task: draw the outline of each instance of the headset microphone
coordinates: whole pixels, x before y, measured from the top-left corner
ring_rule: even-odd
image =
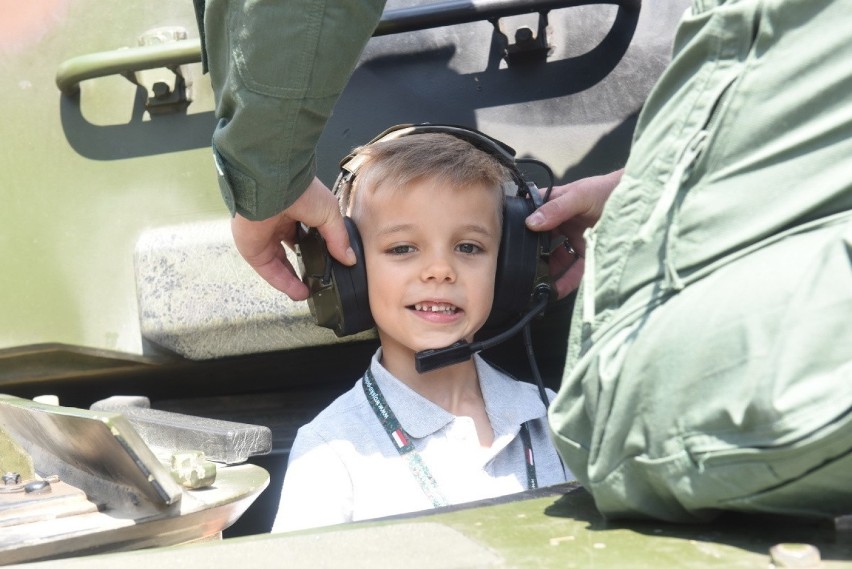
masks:
[[[532,319],[543,312],[551,295],[551,286],[542,283],[536,290],[537,300],[532,308],[514,325],[507,330],[491,338],[471,343],[461,340],[447,347],[420,351],[415,353],[415,368],[418,373],[424,373],[450,365],[466,361],[476,352],[493,347],[506,341],[527,326]]]

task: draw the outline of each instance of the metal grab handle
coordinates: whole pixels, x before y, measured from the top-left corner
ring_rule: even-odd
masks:
[[[68,96],[76,95],[79,91],[79,83],[85,80],[117,74],[125,75],[137,71],[167,67],[173,67],[185,64],[201,62],[200,39],[181,40],[165,44],[115,50],[108,52],[102,52],[75,57],[64,62],[58,68],[56,76],[56,85],[62,93]]]
[[[614,4],[626,7],[638,7],[642,0],[492,0],[486,4],[477,4],[469,0],[452,0],[433,4],[389,10],[384,13],[374,33],[374,37],[500,18],[522,14],[549,11],[555,9],[594,4]],[[75,57],[62,63],[57,71],[56,85],[64,95],[73,96],[79,92],[79,83],[85,80],[117,74],[126,75],[132,72],[201,62],[200,40],[196,38],[157,45],[116,50]]]
[[[452,0],[433,4],[390,10],[384,13],[373,36],[380,36],[474,22],[531,13],[544,12],[556,9],[597,4],[612,4],[627,7],[639,7],[642,0],[492,0],[486,3],[475,3],[470,0]]]

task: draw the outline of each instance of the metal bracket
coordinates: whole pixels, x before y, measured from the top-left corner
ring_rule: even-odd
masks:
[[[505,41],[504,59],[512,63],[527,59],[544,60],[550,49],[547,13],[551,10],[591,4],[613,4],[623,8],[639,9],[642,0],[490,0],[484,3],[471,0],[447,0],[442,2],[390,10],[384,13],[373,35],[381,36],[487,20],[491,22]],[[185,65],[201,62],[201,45],[199,39],[177,39],[173,37],[162,41],[143,41],[146,46],[78,56],[63,62],[56,72],[56,85],[64,95],[71,97],[79,95],[79,83],[85,80],[117,74],[122,74],[136,84],[146,84],[132,78],[137,71],[164,67],[183,78],[184,86],[166,84],[168,91],[159,86],[160,97],[150,88],[149,103],[156,113],[161,108],[175,109],[192,100],[189,91],[191,83]],[[506,35],[500,30],[499,18],[536,12],[540,14],[538,31],[535,35],[528,27],[516,31],[514,44],[510,45]],[[160,28],[144,34],[143,39],[163,35],[163,31],[176,28]],[[178,37],[185,38],[187,32],[183,31]],[[170,98],[173,93],[177,100]]]
[[[152,115],[184,112],[192,100],[191,93],[192,82],[188,65],[167,65],[161,68],[129,71],[122,74],[129,81],[146,89],[148,94],[145,106],[146,110]],[[140,47],[161,46],[187,40],[187,29],[180,27],[174,26],[151,29],[142,34],[138,41]]]
[[[153,96],[149,96],[146,102],[146,109],[152,114],[160,114],[185,111],[191,101],[186,80],[181,72],[180,68],[169,68],[175,75],[175,83],[171,86],[165,82],[161,81],[155,82],[149,91]]]
[[[508,36],[500,18],[489,20],[495,28],[496,32],[503,38],[505,45],[502,55],[508,65],[512,65],[535,62],[541,62],[545,61],[552,48],[550,41],[550,32],[548,20],[548,11],[540,11],[536,33],[527,26],[518,27],[514,33],[514,43],[510,43]]]

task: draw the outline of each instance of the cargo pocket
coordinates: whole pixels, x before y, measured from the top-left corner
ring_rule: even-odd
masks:
[[[261,95],[282,99],[294,99],[336,97],[343,91],[360,53],[376,25],[381,14],[380,2],[331,2],[327,0],[257,0],[250,3],[233,3],[229,24],[233,45],[233,60],[240,78],[246,89]],[[335,30],[347,30],[342,36]]]
[[[285,2],[261,0],[255,2],[235,5],[231,12],[230,29],[234,44],[233,55],[236,68],[246,88],[256,93],[277,98],[301,98],[305,96],[311,76],[326,3],[315,0],[289,0]]]
[[[788,435],[786,444],[774,444],[771,436],[762,437],[749,446],[741,445],[734,446],[720,439],[714,442],[706,435],[684,436],[684,445],[694,465],[693,504],[704,507],[794,515],[833,516],[852,512],[852,420],[852,409],[808,433],[800,433],[792,442]]]

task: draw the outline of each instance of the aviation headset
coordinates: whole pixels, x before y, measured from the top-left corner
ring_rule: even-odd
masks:
[[[525,226],[525,218],[542,204],[542,200],[534,183],[527,181],[517,167],[514,150],[503,143],[478,131],[454,125],[420,124],[394,126],[375,137],[368,145],[405,136],[426,133],[445,133],[461,139],[492,156],[508,169],[517,188],[516,195],[504,197],[502,232],[498,257],[492,311],[483,329],[492,330],[509,325],[534,304],[538,304],[537,314],[546,303],[539,299],[554,296],[547,267],[549,244],[547,233],[532,232]],[[374,324],[369,305],[366,273],[362,243],[357,227],[351,218],[345,217],[350,243],[357,260],[354,266],[348,267],[336,261],[328,252],[324,241],[316,229],[310,228],[298,243],[299,263],[303,278],[310,291],[308,302],[312,314],[320,326],[332,329],[340,338],[370,329]],[[350,189],[364,158],[352,152],[341,161],[341,171],[332,191],[337,196]]]

